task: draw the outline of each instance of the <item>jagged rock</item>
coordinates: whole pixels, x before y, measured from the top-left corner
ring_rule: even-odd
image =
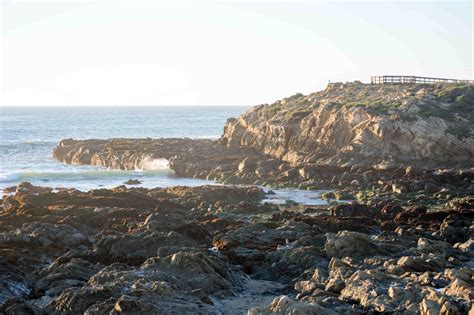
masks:
[[[381,312],[401,312],[415,315],[418,309],[418,304],[421,300],[420,290],[414,285],[400,286],[397,280],[378,269],[372,270],[364,270],[356,271],[346,282],[346,286],[341,292],[341,297],[352,299],[359,302],[361,305],[372,308],[376,311]]]
[[[327,264],[326,260],[320,256],[321,250],[318,246],[295,246],[295,248],[292,248],[285,251],[280,262],[285,264],[297,266],[306,269],[313,267],[322,266]]]
[[[162,273],[161,277],[176,286],[191,289],[202,289],[206,292],[212,293],[221,290],[230,290],[243,284],[244,278],[241,274],[232,270],[228,267],[220,260],[215,257],[201,253],[194,253],[180,252],[165,258],[150,258],[142,265],[141,269],[146,272],[149,270],[153,272],[158,269]]]
[[[466,196],[468,197],[456,198],[455,198],[446,203],[445,208],[457,210],[455,211],[469,211],[473,209],[474,209],[474,197]]]
[[[450,215],[444,219],[440,227],[440,233],[443,238],[448,242],[452,244],[459,242],[463,242],[468,239],[469,223],[455,216]]]
[[[0,312],[4,314],[10,315],[11,314],[42,314],[42,313],[41,309],[30,303],[20,298],[16,297],[8,300],[4,303],[0,305]]]
[[[345,287],[345,283],[343,280],[339,279],[335,279],[333,278],[328,281],[325,287],[325,290],[331,292],[339,294],[344,288]]]
[[[363,233],[347,231],[341,231],[336,234],[330,233],[326,234],[327,239],[325,247],[326,252],[329,257],[345,257],[347,256],[355,258],[361,258],[376,254],[378,253],[378,249],[376,243],[371,239],[369,235]]]
[[[451,279],[451,284],[443,290],[445,294],[456,297],[461,298],[467,301],[472,301],[474,298],[474,270],[469,268],[464,268],[457,270],[448,270],[444,273]]]
[[[456,243],[454,247],[464,252],[469,255],[469,256],[474,257],[474,239],[470,239],[463,243]]]
[[[419,272],[432,271],[436,269],[435,267],[424,259],[420,257],[405,256],[403,257],[402,257],[398,260],[397,265],[407,270]]]
[[[257,167],[257,160],[246,157],[245,159],[241,161],[238,165],[238,171],[242,173],[253,173]]]
[[[301,292],[311,291],[315,289],[317,286],[315,282],[311,281],[300,281],[295,283],[295,290]]]
[[[438,292],[433,290],[429,290],[429,294],[426,295],[420,303],[419,312],[424,315],[450,314],[462,314],[466,313],[464,306],[451,300],[450,300]]]
[[[158,249],[168,246],[192,247],[198,245],[192,240],[174,231],[168,232],[142,231],[138,231],[118,237],[103,236],[97,243],[96,250],[99,255],[106,255],[119,260],[136,261],[143,261],[146,259],[157,255]]]
[[[293,300],[287,296],[282,296],[274,299],[268,307],[264,308],[253,308],[248,311],[248,315],[271,315],[269,314],[278,315],[292,314],[325,315],[336,315],[336,312],[318,305],[310,303],[297,301]]]
[[[305,235],[310,233],[310,227],[304,223],[300,222],[293,222],[289,221],[287,224],[275,229],[269,228],[261,224],[253,224],[241,227],[231,231],[228,233],[215,236],[213,243],[217,248],[235,259],[239,260],[238,255],[235,255],[235,251],[239,246],[250,249],[256,249],[265,251],[276,250],[279,245],[287,244],[287,241],[292,242]]]
[[[87,243],[86,237],[79,231],[68,225],[60,224],[54,224],[34,222],[12,232],[6,232],[0,233],[0,243],[22,242],[27,243],[34,243],[40,246],[48,247],[54,244],[58,244],[69,247],[75,247]]]
[[[446,101],[440,94],[451,93],[452,87],[427,87],[424,95],[419,98],[410,93],[417,86],[382,86],[351,83],[340,88],[331,86],[322,91],[305,96],[293,97],[264,106],[258,106],[234,119],[227,122],[221,141],[231,147],[240,146],[252,147],[261,152],[294,164],[311,162],[329,165],[353,165],[368,168],[406,167],[407,162],[413,168],[432,167],[440,162],[447,165],[462,161],[472,165],[474,139],[471,133],[461,139],[455,131],[462,126],[472,129],[471,107],[457,107],[451,104],[450,110],[445,110],[437,105]],[[383,102],[394,105],[399,118],[395,120],[383,107]],[[468,85],[460,88],[459,93],[463,95],[471,95],[473,87]],[[462,112],[468,120],[464,122],[456,122],[451,118]],[[302,176],[307,179],[315,176],[305,170]],[[417,107],[421,110],[417,112],[412,109]],[[454,103],[452,99],[447,100]]]
[[[88,281],[91,276],[98,272],[100,268],[99,266],[79,258],[74,258],[66,263],[62,264],[55,262],[46,268],[44,268],[37,273],[39,278],[34,285],[34,289],[38,292],[45,292],[45,295],[50,296],[55,296],[62,292],[65,289],[71,287],[81,287]]]
[[[448,242],[432,240],[424,238],[420,238],[418,241],[417,248],[420,252],[429,253],[439,256],[446,257],[449,253],[450,248],[451,250],[451,246]]]

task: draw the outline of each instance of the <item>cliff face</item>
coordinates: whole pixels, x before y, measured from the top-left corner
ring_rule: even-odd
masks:
[[[252,147],[266,154],[289,162],[294,165],[306,163],[324,165],[351,166],[380,169],[409,165],[426,168],[457,166],[473,166],[474,155],[474,86],[436,85],[425,86],[419,85],[368,85],[359,83],[334,84],[322,91],[305,96],[298,94],[271,104],[257,106],[242,115],[237,119],[228,119],[220,142],[230,147],[237,146]]]

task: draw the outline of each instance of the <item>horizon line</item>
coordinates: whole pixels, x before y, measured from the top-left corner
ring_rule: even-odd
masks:
[[[54,105],[0,105],[0,108],[25,107],[246,107],[262,105],[263,104],[253,105],[238,105],[232,104],[218,105],[212,104],[214,105],[196,104],[192,105],[188,104],[172,105],[161,105],[163,104],[157,105],[125,105],[121,104],[117,105],[64,105],[58,105],[52,104]]]

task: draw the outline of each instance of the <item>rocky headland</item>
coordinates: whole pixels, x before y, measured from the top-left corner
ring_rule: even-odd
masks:
[[[362,187],[383,186],[402,176],[408,171],[412,177],[425,178],[425,182],[435,181],[432,173],[450,175],[456,184],[467,183],[462,179],[472,173],[474,165],[474,87],[470,85],[370,85],[359,83],[331,84],[325,90],[305,96],[300,94],[266,105],[255,106],[238,118],[228,118],[222,137],[218,140],[168,139],[154,139],[62,140],[52,154],[59,160],[66,163],[96,165],[119,169],[144,169],[152,160],[165,158],[178,176],[210,179],[227,184],[256,184],[260,185],[297,187],[305,189],[325,189],[329,187],[348,187],[351,183]],[[409,184],[420,185],[411,177]],[[413,191],[421,190],[414,187]]]
[[[34,186],[24,183],[7,191],[1,200],[0,219],[0,313],[21,314],[262,314],[466,314],[473,312],[474,278],[474,85],[368,85],[356,82],[329,85],[325,90],[305,96],[298,94],[269,105],[256,106],[236,119],[228,120],[219,140],[159,139],[62,140],[53,153],[57,159],[66,163],[94,165],[120,169],[144,169],[153,167],[155,160],[166,159],[177,176],[212,179],[230,185],[144,189],[127,186],[85,192]],[[265,204],[265,192],[255,185],[329,190],[323,195],[329,205],[317,207]],[[335,199],[346,200],[341,204],[334,203]]]

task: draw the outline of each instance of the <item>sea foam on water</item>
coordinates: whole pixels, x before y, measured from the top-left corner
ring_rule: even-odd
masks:
[[[138,170],[163,170],[170,169],[170,164],[168,160],[164,158],[152,159],[154,158],[148,157],[141,161],[140,166]]]

